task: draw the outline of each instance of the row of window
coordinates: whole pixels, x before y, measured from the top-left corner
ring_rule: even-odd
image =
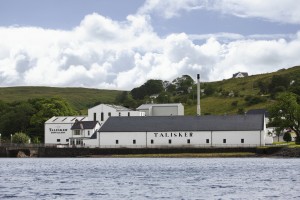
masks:
[[[61,142],[61,139],[57,139],[57,142]],[[69,142],[69,139],[66,139],[66,142]]]
[[[81,135],[81,130],[75,130],[74,133],[74,135]],[[88,136],[90,136],[90,131],[88,131]]]
[[[102,121],[106,121],[104,119],[104,114],[105,113],[101,112],[100,120]],[[94,113],[94,121],[97,121],[96,113]],[[108,117],[111,117],[111,112],[108,112]],[[119,112],[119,116],[121,116],[121,112]],[[128,112],[128,116],[130,116],[130,112]]]
[[[189,139],[187,139],[187,144],[190,144],[191,142],[191,140]],[[170,138],[168,141],[169,144],[172,144],[172,140]],[[152,144],[154,144],[154,140],[152,138],[150,142]],[[227,141],[226,139],[223,139],[223,140],[224,145]],[[119,140],[115,140],[115,143],[118,144],[119,144]],[[57,139],[57,142],[61,142],[61,139]],[[206,139],[206,143],[209,143],[209,139]],[[244,143],[244,139],[241,139],[241,143]],[[133,144],[136,144],[136,140],[133,140]],[[69,139],[66,139],[66,142],[69,142]]]
[[[191,142],[191,140],[189,139],[187,139],[187,144],[190,144]],[[168,141],[169,144],[172,144],[172,140],[170,138]],[[207,144],[211,142],[210,141],[209,139],[206,139],[206,142]],[[152,144],[154,144],[154,140],[152,138],[150,142]],[[223,139],[223,140],[224,145],[227,141],[226,139]],[[118,144],[119,144],[119,140],[116,140],[115,143]],[[241,143],[244,143],[244,139],[241,139]],[[136,144],[136,140],[133,140],[133,144]]]

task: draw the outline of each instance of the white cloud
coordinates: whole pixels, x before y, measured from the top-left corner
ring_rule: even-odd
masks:
[[[85,17],[79,26],[70,31],[52,30],[33,27],[0,27],[0,38],[6,38],[0,41],[0,86],[31,85],[64,86],[75,86],[114,89],[131,89],[140,85],[149,79],[172,80],[187,73],[193,77],[200,72],[203,80],[208,81],[230,78],[232,74],[238,71],[246,71],[252,74],[268,72],[300,64],[300,58],[296,52],[300,52],[300,32],[287,40],[279,34],[275,37],[269,36],[245,36],[229,33],[223,33],[207,35],[201,35],[171,34],[165,37],[160,37],[153,31],[149,17],[140,15],[128,16],[127,20],[122,22],[112,20],[97,14],[92,14]],[[200,44],[196,44],[195,39],[204,41]]]
[[[143,14],[150,14],[154,13],[162,16],[166,18],[171,18],[179,16],[182,12],[186,12],[203,9],[216,11],[245,18],[251,17],[249,18],[261,18],[265,19],[269,21],[273,21],[283,23],[300,24],[300,5],[298,0],[231,0],[177,0],[175,4],[173,0],[147,0],[143,7],[141,7],[138,13]]]
[[[179,16],[179,11],[183,10],[184,11],[188,11],[196,9],[199,9],[198,5],[199,1],[197,0],[176,0],[176,2],[173,1],[175,0],[162,0],[164,1],[158,0],[146,0],[145,4],[138,10],[138,14],[142,15],[146,15],[154,12],[166,18],[172,18],[178,16]]]
[[[300,24],[300,5],[298,0],[263,0],[265,1],[257,0],[242,0],[244,1],[236,0],[223,0],[219,1],[215,1],[213,9],[222,10],[224,13],[231,14],[242,17],[257,17],[266,19],[270,21],[280,22],[285,23]]]

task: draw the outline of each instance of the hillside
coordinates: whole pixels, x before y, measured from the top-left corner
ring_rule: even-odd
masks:
[[[276,72],[256,75],[243,78],[229,79],[221,81],[205,83],[201,83],[201,88],[213,87],[215,90],[214,94],[208,95],[204,94],[201,98],[201,110],[202,114],[233,114],[251,109],[260,108],[266,108],[275,101],[270,98],[270,93],[262,94],[258,82],[269,84],[273,76],[278,75],[286,77],[290,80],[295,80],[297,85],[300,85],[300,66],[296,66],[288,69],[283,69]],[[114,103],[117,96],[122,94],[123,91],[111,90],[90,89],[86,88],[66,88],[44,87],[7,87],[5,88],[0,88],[0,100],[5,102],[22,101],[26,101],[27,99],[40,98],[61,97],[67,100],[76,110],[81,111],[82,114],[86,114],[87,109],[98,103]],[[192,91],[187,95],[183,96],[179,94],[173,95],[170,102],[180,102],[185,105],[185,115],[196,115],[196,87],[194,84]],[[254,103],[247,102],[247,96],[256,97],[258,100],[263,99],[263,101],[257,101]],[[143,99],[136,102],[136,106],[150,101],[148,99]],[[230,95],[231,92],[235,95]]]
[[[81,111],[85,115],[87,112],[87,108],[94,106],[97,103],[113,103],[117,95],[118,95],[123,91],[111,90],[105,90],[82,88],[66,88],[44,87],[7,87],[5,88],[0,88],[0,100],[5,102],[24,101],[35,98],[42,98],[61,97],[67,100],[75,110]]]
[[[286,78],[291,81],[296,81],[295,85],[299,86],[300,84],[299,77],[300,79],[300,66],[296,66],[288,69],[282,69],[276,72],[254,75],[242,78],[228,79],[226,80],[208,83],[217,89],[222,89],[222,91],[239,93],[233,97],[225,96],[218,94],[213,95],[209,96],[203,96],[201,100],[201,108],[202,114],[236,114],[240,109],[246,111],[253,109],[266,108],[274,102],[270,97],[270,93],[265,94],[261,94],[260,88],[258,84],[260,82],[266,83],[270,83],[273,76],[282,76]],[[265,99],[265,101],[251,105],[244,99],[248,96],[252,96]],[[189,115],[196,115],[196,105],[185,106],[185,113]]]

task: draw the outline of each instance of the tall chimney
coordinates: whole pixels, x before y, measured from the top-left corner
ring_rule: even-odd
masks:
[[[201,115],[200,100],[200,74],[197,74],[197,115],[200,116]]]

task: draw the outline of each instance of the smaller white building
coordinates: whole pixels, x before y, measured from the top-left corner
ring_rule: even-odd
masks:
[[[174,103],[170,104],[143,104],[136,109],[137,111],[144,112],[146,116],[183,116],[184,114],[184,106],[180,103]]]
[[[72,131],[71,128],[76,121],[81,121],[81,122],[89,120],[87,116],[54,116],[45,122],[44,126],[45,130],[45,136],[44,140],[45,144],[56,145],[68,145],[70,141],[69,140],[72,135]]]
[[[71,128],[72,132],[72,136],[70,138],[70,145],[74,146],[78,146],[82,147],[87,146],[94,146],[98,144],[96,143],[92,143],[96,141],[92,139],[95,137],[96,137],[97,133],[100,128],[100,123],[97,121],[76,121]]]
[[[246,72],[240,72],[233,74],[233,77],[231,78],[239,78],[248,77],[248,73]]]
[[[104,125],[103,124],[109,117],[114,116],[128,117],[133,116],[144,116],[145,114],[144,112],[138,111],[134,111],[125,107],[116,105],[105,104],[102,104],[98,105],[89,109],[88,110],[88,119],[91,121],[99,121],[100,125]]]

